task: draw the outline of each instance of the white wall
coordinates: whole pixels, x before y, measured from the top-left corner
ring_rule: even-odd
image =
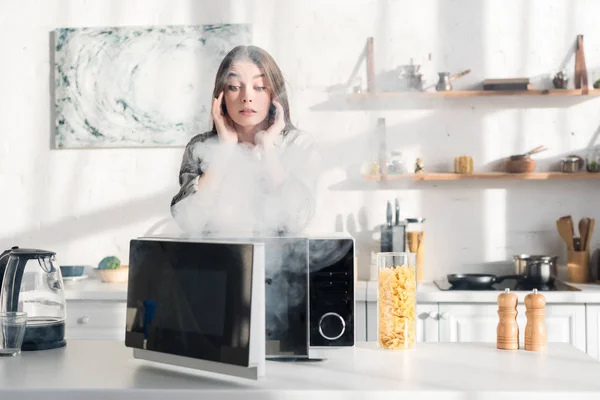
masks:
[[[378,117],[386,117],[390,148],[402,147],[410,163],[421,155],[428,170],[450,167],[454,155],[471,154],[478,169],[489,169],[497,159],[544,144],[551,149],[536,158],[547,164],[571,152],[583,154],[598,128],[600,99],[579,103],[562,99],[475,99],[441,102],[434,108],[360,111],[347,111],[335,106],[322,111],[311,109],[327,100],[326,88],[347,81],[369,35],[375,38],[376,68],[378,72],[413,61],[423,64],[426,80],[436,82],[436,71],[472,70],[471,74],[454,83],[457,89],[471,87],[485,78],[527,76],[539,78],[562,67],[578,33],[585,34],[586,59],[592,81],[600,77],[597,27],[600,1],[445,0],[399,1],[353,0],[305,1],[259,0],[219,1],[165,0],[0,0],[0,159],[1,213],[0,246],[33,246],[57,251],[62,264],[81,263],[95,265],[104,255],[115,254],[127,261],[129,239],[145,233],[168,214],[169,201],[177,189],[177,173],[183,149],[51,150],[50,57],[50,34],[56,27],[160,24],[253,23],[254,43],[268,50],[280,64],[291,86],[292,117],[299,127],[315,133],[325,148],[327,172],[323,176],[318,212],[312,230],[326,231],[348,229],[359,242],[360,278],[368,278],[369,252],[379,246],[373,235],[384,220],[386,199],[400,198],[403,216],[426,216],[426,270],[429,278],[489,263],[488,272],[515,253],[552,252],[565,257],[554,223],[560,215],[599,217],[595,199],[600,195],[599,182],[461,182],[396,184],[381,192],[374,184],[356,183],[339,185],[363,162],[369,161],[374,154],[373,131]],[[573,58],[569,60],[568,71],[573,71]]]

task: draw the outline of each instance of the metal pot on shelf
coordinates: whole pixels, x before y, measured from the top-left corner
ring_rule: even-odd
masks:
[[[452,89],[450,74],[449,72],[439,72],[438,75],[439,75],[438,82],[436,85],[436,91],[440,92],[441,91],[451,91]]]
[[[584,166],[585,162],[583,158],[576,155],[569,155],[560,161],[561,172],[566,173],[576,173],[581,171]]]

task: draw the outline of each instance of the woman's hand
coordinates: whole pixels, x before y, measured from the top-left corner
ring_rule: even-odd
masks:
[[[223,113],[222,109],[223,97],[224,93],[222,91],[217,98],[213,100],[212,109],[211,113],[217,132],[218,136],[220,140],[226,143],[230,143],[234,144],[238,142],[238,136],[229,117]]]
[[[268,148],[272,147],[276,137],[278,136],[285,127],[284,113],[283,109],[281,105],[277,100],[272,100],[276,110],[273,124],[266,129],[267,130],[257,135],[257,144],[261,144],[263,148]]]

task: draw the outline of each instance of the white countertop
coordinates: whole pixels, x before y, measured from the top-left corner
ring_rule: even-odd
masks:
[[[334,358],[317,362],[266,362],[266,377],[256,381],[233,378],[133,359],[132,351],[119,341],[80,341],[70,340],[66,348],[34,352],[25,352],[14,358],[0,358],[0,399],[5,400],[21,400],[42,398],[46,400],[95,399],[170,399],[293,399],[365,399],[369,398],[452,399],[527,399],[535,398],[554,399],[600,399],[600,363],[568,344],[551,343],[546,352],[511,351],[497,350],[493,344],[463,343],[424,343],[410,351],[389,351],[378,349],[375,343],[359,343],[356,348],[343,350]]]

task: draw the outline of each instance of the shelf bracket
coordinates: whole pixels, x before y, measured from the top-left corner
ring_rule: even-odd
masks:
[[[577,37],[576,49],[575,62],[575,79],[574,83],[576,89],[582,89],[582,94],[586,96],[589,92],[588,81],[588,77],[583,46],[583,35],[579,34]]]
[[[376,93],[375,78],[375,73],[374,50],[374,40],[372,36],[367,39],[366,50],[366,58],[367,80],[367,91],[372,94]]]

